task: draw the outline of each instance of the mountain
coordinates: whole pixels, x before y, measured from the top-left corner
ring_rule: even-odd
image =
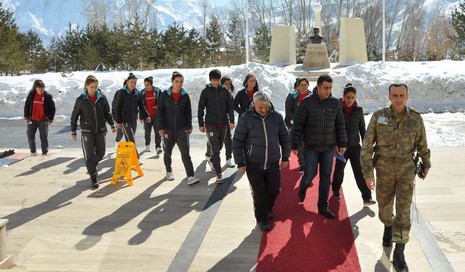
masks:
[[[189,29],[194,27],[199,30],[202,30],[202,8],[200,4],[203,0],[184,0],[180,1],[166,0],[53,0],[2,0],[3,7],[14,13],[15,18],[18,26],[23,33],[31,29],[37,31],[47,47],[51,37],[63,35],[67,29],[69,24],[85,27],[88,22],[88,17],[85,13],[90,11],[86,8],[91,1],[107,3],[109,10],[109,17],[114,21],[117,16],[121,21],[129,17],[130,12],[135,6],[139,6],[136,12],[139,16],[143,16],[148,12],[153,15],[150,16],[160,31],[175,22]],[[425,0],[424,5],[429,14],[433,14],[435,9],[439,6],[444,6],[449,12],[457,6],[460,0]],[[226,7],[231,5],[232,0],[208,0],[211,4],[207,10],[207,15],[216,14],[225,14]],[[275,0],[276,3],[281,1]]]
[[[14,13],[17,24],[21,31],[25,32],[31,29],[35,30],[41,37],[45,45],[48,45],[51,37],[55,36],[59,36],[65,33],[69,24],[85,27],[88,22],[86,6],[91,1],[61,0],[2,0],[3,7]],[[135,5],[139,4],[138,15],[143,16],[148,12],[155,18],[154,22],[157,26],[159,30],[163,30],[174,22],[184,25],[184,27],[189,29],[194,27],[198,29],[202,29],[202,10],[197,0],[184,0],[180,1],[166,0],[133,0],[129,1],[117,0],[100,0],[107,4],[109,8],[110,17],[114,19],[118,16],[124,19],[129,17],[130,11]],[[223,12],[224,6],[217,4],[208,8],[207,13],[217,14]],[[130,7],[125,3],[130,2]]]

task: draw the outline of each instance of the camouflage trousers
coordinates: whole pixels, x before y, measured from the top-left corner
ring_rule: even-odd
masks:
[[[380,156],[375,165],[376,173],[376,193],[379,210],[379,217],[382,223],[386,226],[392,226],[393,238],[393,243],[407,243],[409,240],[409,233],[411,228],[410,211],[415,183],[414,184],[416,167],[412,159],[409,158],[404,161],[399,159],[395,160],[391,158],[385,158]],[[395,214],[393,212],[395,203]]]

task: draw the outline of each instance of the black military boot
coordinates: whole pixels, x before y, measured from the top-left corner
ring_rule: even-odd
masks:
[[[404,254],[405,244],[403,243],[396,243],[393,256],[393,264],[395,271],[400,272],[408,272],[408,268],[407,263],[406,263]]]
[[[392,226],[385,226],[384,229],[383,240],[382,245],[385,247],[392,247]]]

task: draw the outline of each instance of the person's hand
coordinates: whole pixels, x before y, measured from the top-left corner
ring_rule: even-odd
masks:
[[[346,147],[340,147],[339,149],[339,153],[344,154],[346,150]]]
[[[116,132],[116,128],[111,128],[112,133],[115,133]]]
[[[140,119],[140,123],[143,124],[144,122],[144,120],[142,119]]]
[[[425,180],[427,176],[430,169],[431,168],[425,168],[424,171],[424,177],[421,179]]]
[[[159,130],[159,135],[162,137],[166,136],[165,135],[165,130]]]
[[[245,174],[246,172],[246,166],[242,166],[244,167],[241,167],[238,169],[241,174]]]
[[[281,168],[281,169],[285,169],[289,167],[289,162],[287,161],[281,161],[281,166],[280,164]]]
[[[293,153],[296,155],[298,155],[298,150],[292,150],[292,154]]]
[[[48,121],[48,126],[52,126],[50,125],[54,122],[52,121]]]
[[[199,127],[199,131],[203,133],[205,133],[205,127]]]
[[[116,128],[122,128],[122,126],[123,128],[122,123],[116,123]]]
[[[77,140],[77,135],[76,134],[72,134],[71,137],[72,140],[75,141]]]
[[[29,124],[30,123],[30,119],[26,118],[25,121],[26,124]]]
[[[145,122],[147,123],[151,123],[151,117],[150,116],[146,118]]]
[[[366,186],[369,188],[367,189],[374,190],[375,186],[375,179],[373,178],[366,178],[365,180]]]
[[[235,124],[234,123],[230,123],[229,127],[230,125],[230,130],[233,130],[235,128]]]
[[[193,130],[191,127],[190,129],[188,129],[186,130],[188,134],[191,134]]]

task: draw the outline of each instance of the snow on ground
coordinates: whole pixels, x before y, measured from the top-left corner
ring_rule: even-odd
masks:
[[[349,66],[339,73],[329,71],[334,80],[333,91],[334,96],[340,97],[346,83],[351,82],[358,91],[357,101],[364,109],[366,113],[372,113],[375,109],[388,105],[388,86],[392,83],[406,83],[409,87],[410,98],[408,105],[422,112],[425,120],[430,146],[465,146],[465,74],[463,69],[465,62],[461,61],[441,61],[439,62],[369,62],[364,64]],[[68,118],[71,114],[75,99],[82,92],[85,78],[91,73],[99,79],[99,87],[111,102],[114,92],[120,88],[129,71],[106,72],[87,72],[74,72],[69,74],[53,73],[17,76],[8,76],[0,77],[0,119],[9,119],[22,118],[25,98],[35,79],[41,79],[45,82],[47,91],[53,94],[57,108],[57,118]],[[223,75],[231,76],[236,90],[242,89],[242,83],[248,72],[256,75],[261,90],[267,90],[271,92],[274,106],[279,112],[284,112],[284,101],[294,82],[295,76],[286,72],[280,67],[251,63],[228,67],[219,67]],[[194,119],[197,115],[197,105],[200,92],[208,82],[208,74],[212,67],[203,69],[164,69],[149,71],[135,71],[134,74],[139,78],[137,88],[143,89],[143,79],[149,76],[154,77],[154,84],[163,90],[171,86],[171,73],[176,70],[182,73],[185,77],[184,88],[191,96]],[[371,115],[366,115],[367,123]],[[310,88],[314,87],[315,83],[311,83]]]

